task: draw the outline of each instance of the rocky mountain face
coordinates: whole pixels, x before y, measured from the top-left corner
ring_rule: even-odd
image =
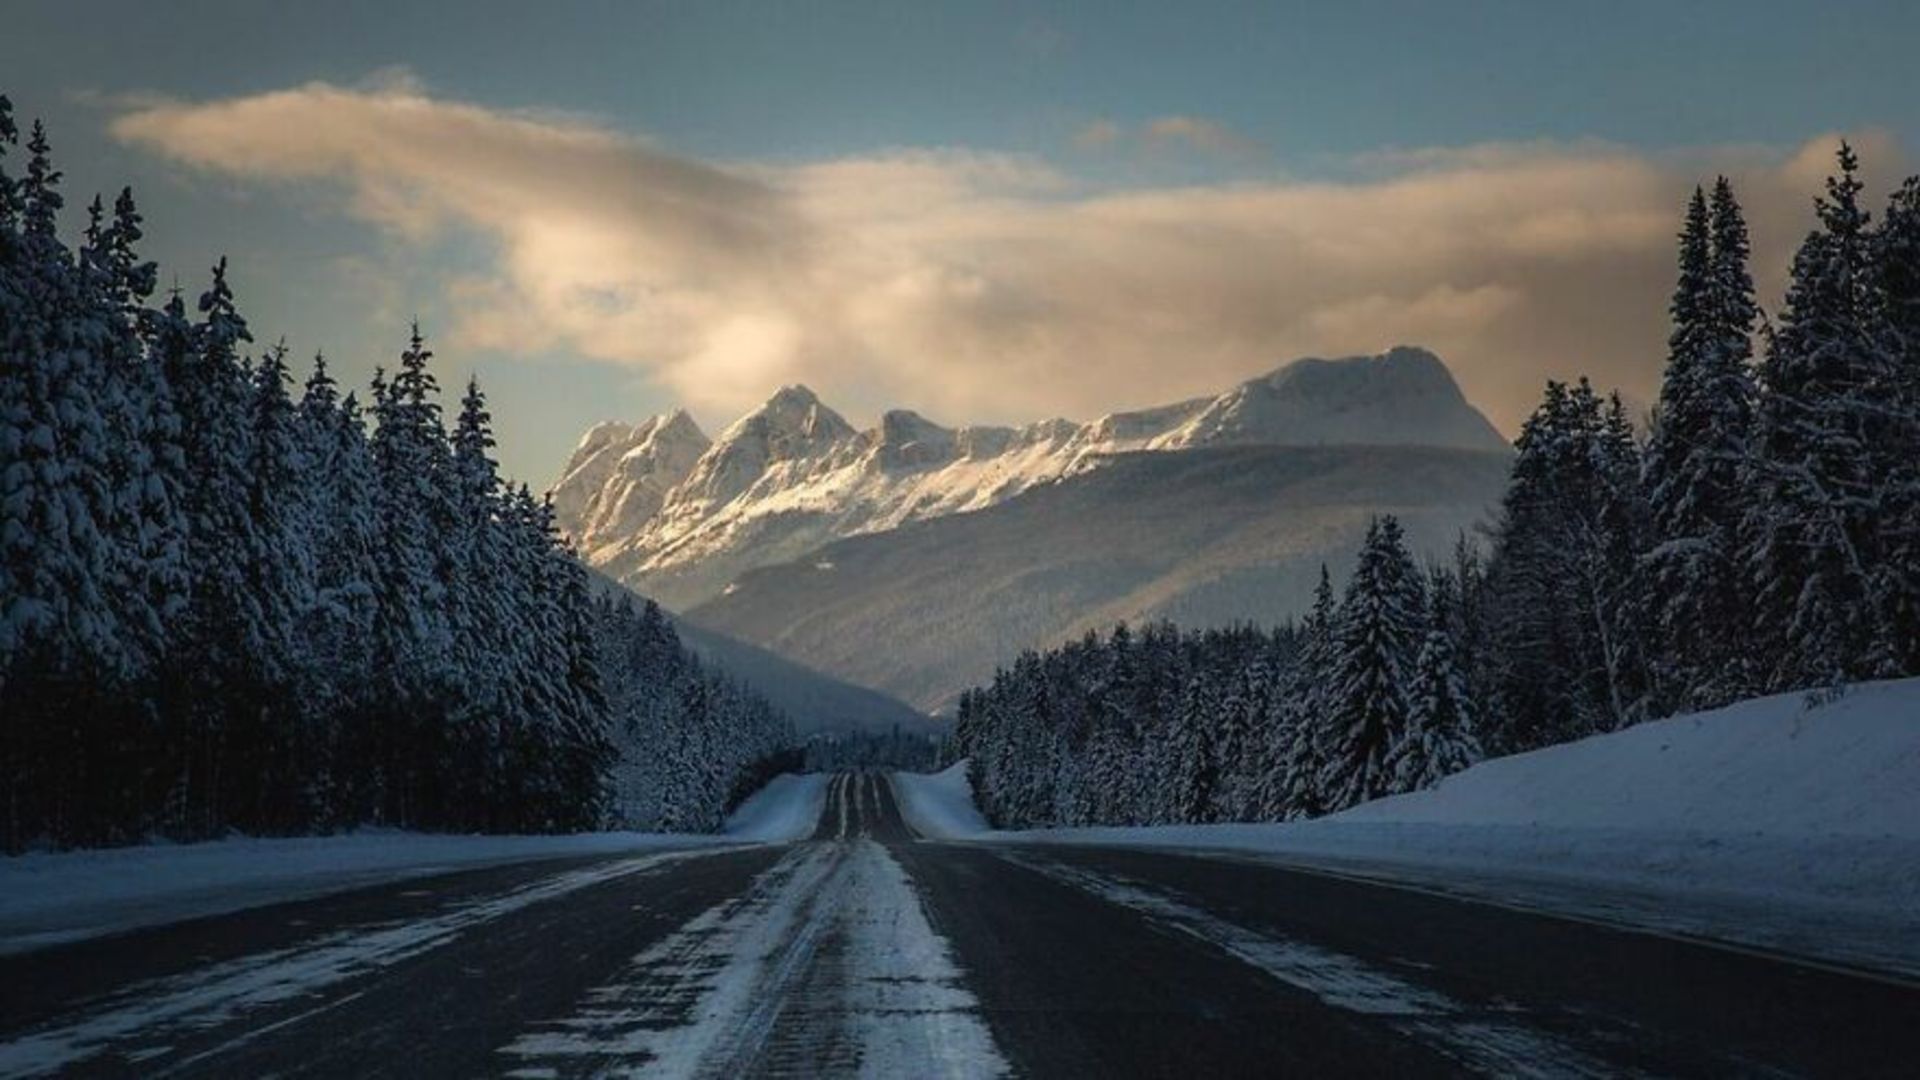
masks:
[[[1370,516],[1393,512],[1406,528],[1410,546],[1424,557],[1440,558],[1496,504],[1505,486],[1511,456],[1503,451],[1346,445],[1306,447],[1252,446],[1130,453],[974,513],[944,516],[830,543],[798,560],[746,572],[723,593],[689,611],[685,620],[755,644],[848,682],[876,688],[924,710],[942,710],[1025,648],[1049,645],[1121,622],[1165,617],[1188,627],[1275,623],[1306,609],[1323,563],[1339,579],[1349,571]]]
[[[1375,356],[1300,360],[1218,395],[1079,423],[1056,419],[1020,427],[944,427],[909,411],[889,411],[874,428],[859,431],[802,385],[786,388],[710,442],[683,411],[637,424],[603,423],[587,432],[553,492],[559,522],[596,567],[675,610],[687,610],[720,597],[750,570],[803,560],[826,543],[999,505],[1029,490],[1107,466],[1121,454],[1225,447],[1420,446],[1472,451],[1504,451],[1507,443],[1463,397],[1441,360],[1425,350],[1403,346]]]

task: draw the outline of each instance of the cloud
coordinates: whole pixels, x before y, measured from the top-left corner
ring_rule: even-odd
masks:
[[[1106,119],[1099,119],[1089,123],[1076,132],[1072,141],[1076,147],[1085,150],[1099,150],[1108,148],[1118,142],[1123,134],[1117,123]]]
[[[1259,146],[1251,140],[1239,135],[1220,123],[1202,118],[1187,116],[1168,116],[1149,121],[1142,129],[1141,140],[1149,150],[1182,148],[1229,156],[1247,155],[1257,152]]]
[[[533,353],[559,350],[640,368],[717,421],[760,400],[778,383],[803,380],[856,413],[899,403],[957,420],[1082,416],[1212,391],[1301,355],[1367,353],[1404,340],[1436,348],[1495,422],[1512,431],[1536,399],[1542,379],[1583,373],[1650,399],[1663,355],[1673,236],[1690,185],[1729,167],[1752,214],[1762,287],[1777,291],[1791,246],[1806,229],[1810,196],[1831,138],[1780,153],[1711,149],[1650,155],[1607,144],[1527,144],[1401,152],[1356,164],[1348,181],[1277,181],[1101,192],[1036,159],[955,149],[892,152],[780,167],[695,160],[578,117],[496,110],[434,98],[405,77],[364,88],[318,84],[218,102],[141,102],[113,121],[114,134],[192,167],[263,181],[337,184],[346,211],[413,243],[453,230],[483,236],[491,257],[445,283],[456,322],[447,344]],[[1165,139],[1208,139],[1193,120],[1165,128]],[[1893,175],[1892,148],[1883,143],[1872,156],[1875,174]]]
[[[1131,130],[1110,119],[1095,119],[1079,129],[1072,137],[1074,147],[1083,151],[1106,151],[1127,147],[1145,156],[1154,157],[1175,154],[1198,154],[1229,158],[1251,158],[1262,153],[1258,143],[1235,132],[1220,122],[1195,116],[1173,115],[1151,119]]]

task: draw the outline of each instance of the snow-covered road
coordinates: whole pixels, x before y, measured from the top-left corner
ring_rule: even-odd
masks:
[[[553,859],[434,875],[0,956],[0,1077],[52,1074],[410,1076],[1058,1076],[1907,1074],[1920,1049],[1920,988],[1906,981],[1820,969],[1772,957],[1240,859],[1079,845],[925,842],[904,822],[893,784],[876,773],[784,782],[753,810],[787,841]],[[934,809],[915,795],[906,814],[927,829]]]
[[[741,897],[710,909],[634,958],[613,982],[594,988],[576,1011],[541,1022],[503,1049],[523,1075],[564,1075],[609,1067],[641,1076],[737,1076],[765,1072],[788,1076],[967,1077],[998,1075],[1006,1068],[943,939],[934,932],[901,866],[872,835],[886,827],[879,815],[881,778],[870,774],[836,778],[817,841],[796,846],[755,879]]]

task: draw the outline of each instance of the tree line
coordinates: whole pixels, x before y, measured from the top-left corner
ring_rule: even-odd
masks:
[[[367,400],[341,390],[319,356],[295,395],[284,343],[257,350],[220,262],[192,311],[177,288],[155,307],[157,266],[138,255],[143,223],[130,192],[92,201],[77,248],[58,229],[63,199],[44,128],[33,125],[19,177],[3,168],[22,143],[8,101],[0,96],[0,772],[3,848],[338,829],[362,824],[486,831],[561,831],[602,826],[712,828],[754,765],[792,741],[785,721],[761,699],[700,667],[656,608],[595,587],[556,531],[550,505],[498,475],[485,395],[469,380],[450,431],[418,327],[391,372],[376,373]]]
[[[1856,154],[1843,143],[1810,232],[1798,248],[1778,319],[1769,320],[1756,302],[1745,217],[1727,179],[1691,194],[1680,234],[1667,363],[1658,403],[1641,434],[1617,394],[1601,396],[1587,380],[1551,383],[1518,437],[1509,488],[1482,538],[1463,537],[1447,564],[1420,568],[1390,515],[1373,521],[1338,600],[1324,568],[1312,611],[1282,628],[1182,632],[1164,623],[1025,654],[961,700],[955,740],[984,813],[1003,827],[1284,820],[1332,812],[1378,796],[1420,789],[1484,756],[1520,752],[1775,691],[1832,692],[1854,680],[1920,674],[1920,177],[1897,186],[1877,223],[1863,204]]]

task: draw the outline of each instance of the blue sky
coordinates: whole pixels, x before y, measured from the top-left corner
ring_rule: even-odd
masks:
[[[445,382],[477,370],[494,393],[508,469],[543,484],[587,422],[690,404],[710,431],[782,381],[807,380],[862,423],[896,400],[950,421],[1086,414],[1214,389],[1307,350],[1371,351],[1416,334],[1439,346],[1473,395],[1508,429],[1543,376],[1587,369],[1645,396],[1657,367],[1666,234],[1688,183],[1725,169],[1750,193],[1763,260],[1783,263],[1817,179],[1818,141],[1843,130],[1863,137],[1872,170],[1899,170],[1920,132],[1909,54],[1920,35],[1920,5],[1652,4],[1216,4],[384,4],[14,3],[0,35],[0,86],[22,115],[47,117],[76,207],[90,191],[133,182],[152,225],[150,251],[194,289],[212,257],[228,252],[256,332],[327,351],[349,375],[364,378],[416,313],[441,342]],[[1525,226],[1440,229],[1419,214],[1470,222],[1486,208],[1450,193],[1472,182],[1508,192]],[[1347,212],[1410,232],[1406,259],[1377,237],[1349,247],[1326,217]],[[476,127],[495,149],[480,163],[438,140]],[[716,186],[727,189],[691,223],[663,221]],[[205,111],[235,101],[261,106],[236,118]],[[331,92],[261,100],[320,83]],[[740,240],[764,229],[803,241]]]

